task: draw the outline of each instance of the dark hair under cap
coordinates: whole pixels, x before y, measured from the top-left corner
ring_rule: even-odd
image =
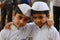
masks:
[[[31,16],[34,14],[38,13],[41,14],[43,13],[47,15],[49,14],[49,10],[41,11],[39,11],[31,10]]]
[[[17,13],[22,14],[22,13],[18,6],[15,8],[15,15]]]

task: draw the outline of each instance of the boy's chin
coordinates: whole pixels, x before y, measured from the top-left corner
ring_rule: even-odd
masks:
[[[23,25],[18,25],[19,28],[25,26]]]
[[[39,26],[38,24],[39,28],[43,28],[41,27],[45,24],[40,24]]]
[[[22,28],[24,26],[19,26],[16,28]]]
[[[43,25],[39,25],[39,28],[42,28]]]

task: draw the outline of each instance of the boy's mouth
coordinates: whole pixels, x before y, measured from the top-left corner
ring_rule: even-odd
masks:
[[[44,24],[48,23],[47,22],[47,21],[43,23],[39,22],[41,23],[36,23],[36,25],[38,25],[40,29]]]

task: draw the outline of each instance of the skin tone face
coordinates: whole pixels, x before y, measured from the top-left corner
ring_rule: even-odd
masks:
[[[28,17],[24,16],[26,15],[20,14],[16,13],[18,14],[16,14],[12,17],[14,18],[13,21],[14,25],[18,28],[23,27],[25,24],[26,26],[27,20],[28,22]]]
[[[45,15],[47,14],[41,13],[42,14],[37,13],[35,14],[34,15],[33,13],[32,18],[35,24],[39,26],[41,28],[46,22],[49,17],[47,16]]]
[[[17,18],[17,15],[19,15],[19,16],[23,14],[17,14],[17,15],[14,14],[13,16],[13,19],[14,19],[14,23],[17,27],[23,27],[23,26],[18,26],[23,24],[19,24],[19,21],[18,20],[19,20],[19,17]],[[31,17],[36,24],[40,27],[44,24],[41,25],[40,22],[38,22],[35,20],[35,17],[34,17],[36,14],[32,15],[32,17]],[[47,26],[49,28],[51,27],[51,25],[53,25],[54,24],[54,21],[50,20],[47,21]],[[42,18],[41,20],[44,19],[45,20],[46,17],[46,20],[49,18],[49,15],[47,16],[45,14],[37,14],[38,16],[35,16],[38,17],[38,16],[42,16],[45,15],[45,18]],[[12,29],[10,28],[11,23],[8,23],[7,25],[5,25],[5,29],[9,29],[9,30]],[[26,19],[25,23],[23,23],[25,25],[26,24],[28,18]],[[14,18],[16,18],[15,20]],[[44,22],[44,21],[41,21]],[[18,20],[17,20],[18,19]],[[39,19],[40,20],[40,19]],[[18,24],[19,24],[19,25]]]

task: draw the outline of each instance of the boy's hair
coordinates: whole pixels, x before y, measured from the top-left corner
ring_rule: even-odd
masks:
[[[31,16],[34,16],[32,15],[37,13],[41,14],[43,14],[41,13],[46,14],[46,17],[49,13],[49,10],[41,11],[39,11],[31,10]]]
[[[16,13],[21,14],[22,14],[22,12],[19,8],[18,5],[15,9],[15,14],[18,14]]]

